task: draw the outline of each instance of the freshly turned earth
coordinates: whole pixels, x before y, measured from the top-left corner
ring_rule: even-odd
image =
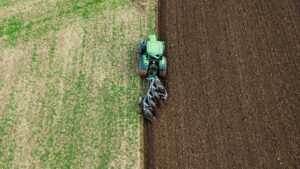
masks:
[[[271,169],[282,168],[300,168],[300,105],[300,78],[299,74],[300,60],[300,1],[295,0],[177,0],[159,0],[159,19],[158,23],[160,38],[167,42],[167,55],[169,63],[167,86],[170,96],[167,104],[160,109],[159,116],[151,123],[145,123],[145,168],[154,169],[181,169],[222,168],[233,169],[250,168],[267,168]]]

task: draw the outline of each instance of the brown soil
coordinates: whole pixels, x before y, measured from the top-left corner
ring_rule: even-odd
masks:
[[[160,38],[166,41],[168,47],[167,55],[169,63],[169,72],[167,85],[170,96],[167,105],[161,108],[160,116],[151,123],[145,123],[145,168],[156,169],[174,169],[225,168],[229,169],[254,168],[300,168],[300,106],[300,78],[299,74],[300,62],[300,0],[218,0],[214,1],[206,0],[159,0],[159,28]]]

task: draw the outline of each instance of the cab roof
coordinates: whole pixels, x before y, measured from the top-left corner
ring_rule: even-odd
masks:
[[[153,56],[158,55],[160,56],[163,55],[164,49],[164,43],[162,41],[158,41],[156,36],[154,35],[150,35],[149,37],[149,41],[147,43],[147,52],[148,54]]]

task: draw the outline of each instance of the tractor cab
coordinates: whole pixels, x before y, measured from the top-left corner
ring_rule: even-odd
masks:
[[[163,56],[165,45],[164,47],[164,42],[160,41],[158,41],[155,35],[150,35],[149,37],[149,41],[146,42],[146,53],[151,57],[157,58],[158,59]]]
[[[140,45],[140,68],[139,73],[141,76],[145,76],[148,74],[157,74],[162,77],[165,77],[166,75],[167,64],[167,60],[165,56],[163,56],[165,48],[165,46],[164,42],[160,41],[158,41],[156,35],[150,35],[148,39],[148,41],[142,41]]]

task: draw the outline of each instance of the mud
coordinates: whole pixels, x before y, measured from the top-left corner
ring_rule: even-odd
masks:
[[[300,119],[300,78],[299,74],[300,60],[300,1],[296,0],[218,0],[214,1],[200,0],[159,0],[159,18],[158,25],[160,38],[166,41],[169,66],[167,85],[170,97],[166,106],[162,107],[159,117],[151,123],[145,123],[145,168],[156,169],[178,169],[223,168],[227,169],[256,168],[300,168],[300,129],[299,125]]]

